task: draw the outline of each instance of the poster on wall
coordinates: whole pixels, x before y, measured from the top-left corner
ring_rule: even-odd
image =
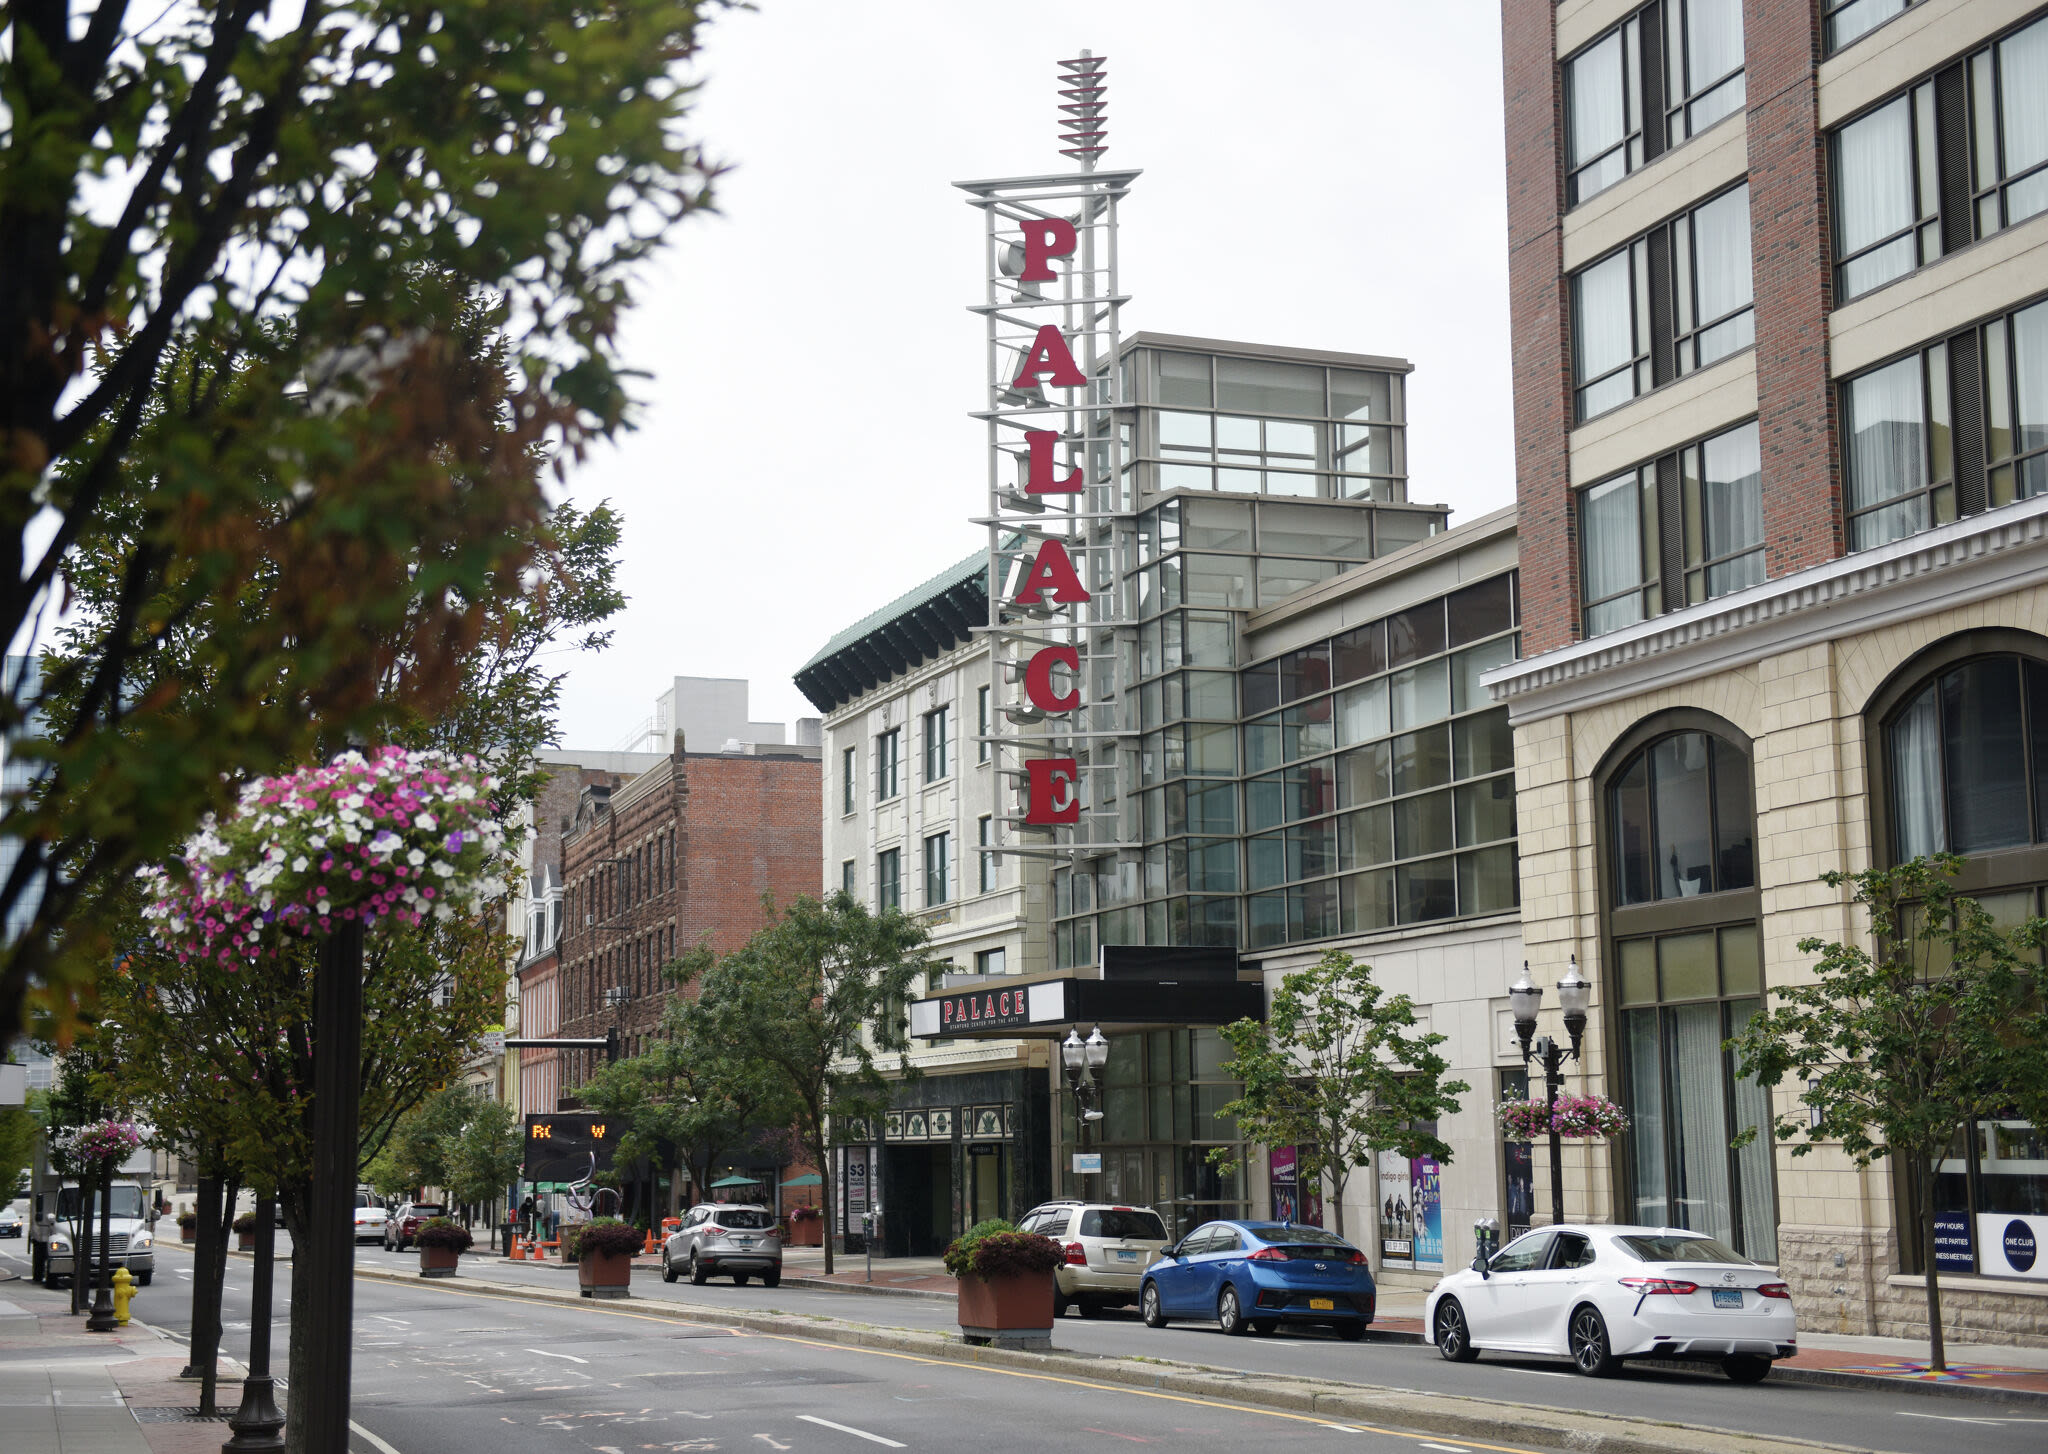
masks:
[[[1976,1269],[1969,1214],[1964,1210],[1936,1211],[1934,1234],[1936,1262],[1940,1272],[1974,1273]]]
[[[859,1234],[862,1230],[862,1219],[868,1208],[868,1149],[864,1147],[849,1147],[844,1150],[845,1166],[845,1228],[848,1233]]]
[[[1294,1146],[1272,1148],[1268,1159],[1271,1200],[1271,1216],[1274,1221],[1292,1223],[1299,1219],[1296,1176],[1297,1154]]]
[[[1380,1204],[1380,1245],[1383,1264],[1410,1265],[1414,1259],[1413,1191],[1409,1159],[1397,1152],[1383,1150],[1377,1153],[1377,1173]]]
[[[1981,1265],[1979,1270],[1986,1276],[2048,1280],[2048,1216],[2011,1215],[2002,1213],[1979,1213],[1976,1220],[1977,1239]]]
[[[1525,1141],[1504,1142],[1506,1213],[1505,1240],[1511,1240],[1529,1230],[1532,1223],[1534,1197],[1533,1174],[1533,1144]]]
[[[1436,1158],[1425,1156],[1412,1160],[1410,1205],[1412,1214],[1413,1262],[1418,1267],[1442,1267],[1444,1256],[1441,1193],[1441,1170]]]

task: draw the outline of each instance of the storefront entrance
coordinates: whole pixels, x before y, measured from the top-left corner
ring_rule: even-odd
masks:
[[[953,1148],[950,1144],[886,1146],[883,1161],[884,1250],[888,1256],[936,1256],[944,1251],[952,1221]]]

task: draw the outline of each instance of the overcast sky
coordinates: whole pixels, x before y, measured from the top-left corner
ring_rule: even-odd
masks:
[[[631,599],[608,652],[575,661],[562,704],[565,745],[605,749],[635,731],[673,675],[747,677],[756,720],[815,715],[791,677],[830,635],[977,548],[985,476],[982,361],[980,218],[953,181],[1058,171],[1055,62],[1088,48],[1109,58],[1109,167],[1143,169],[1121,213],[1125,328],[1400,356],[1414,362],[1409,401],[1410,499],[1451,504],[1454,524],[1513,500],[1498,6],[1487,0],[1269,0],[1253,5],[1202,0],[760,0],[757,12],[722,15],[708,31],[695,133],[733,169],[720,188],[720,216],[692,218],[645,280],[626,342],[628,361],[647,371],[641,427],[571,475],[578,504],[608,499],[625,515],[622,582]]]

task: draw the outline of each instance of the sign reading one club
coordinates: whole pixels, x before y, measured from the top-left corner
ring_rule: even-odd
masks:
[[[1016,606],[1040,609],[1085,604],[1091,596],[1064,544],[1057,537],[1041,540],[1011,602]],[[1074,824],[1080,820],[1079,765],[1073,757],[1026,758],[1027,784],[1026,823],[1036,825]],[[1039,327],[1011,382],[1019,389],[1085,387],[1087,381],[1059,327],[1049,324]],[[1047,645],[1037,650],[1025,665],[1024,686],[1028,703],[1050,717],[1073,713],[1084,704],[1077,687],[1061,688],[1053,679],[1055,666],[1079,678],[1080,652],[1072,645]],[[1072,256],[1079,240],[1073,223],[1049,217],[1022,223],[1024,261],[1020,282],[1054,281],[1051,259]],[[1079,494],[1085,486],[1083,469],[1060,475],[1055,453],[1063,437],[1055,430],[1030,430],[1024,435],[1029,455],[1025,492],[1032,495]]]

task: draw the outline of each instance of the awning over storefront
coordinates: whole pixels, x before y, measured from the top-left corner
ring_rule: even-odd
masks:
[[[1165,1026],[1217,1025],[1264,1016],[1264,989],[1259,979],[1239,980],[1235,950],[1105,946],[1095,970],[1031,977],[990,977],[978,986],[953,989],[910,1005],[910,1033],[921,1038],[1059,1038],[1069,1027],[1100,1025],[1106,1033]]]

